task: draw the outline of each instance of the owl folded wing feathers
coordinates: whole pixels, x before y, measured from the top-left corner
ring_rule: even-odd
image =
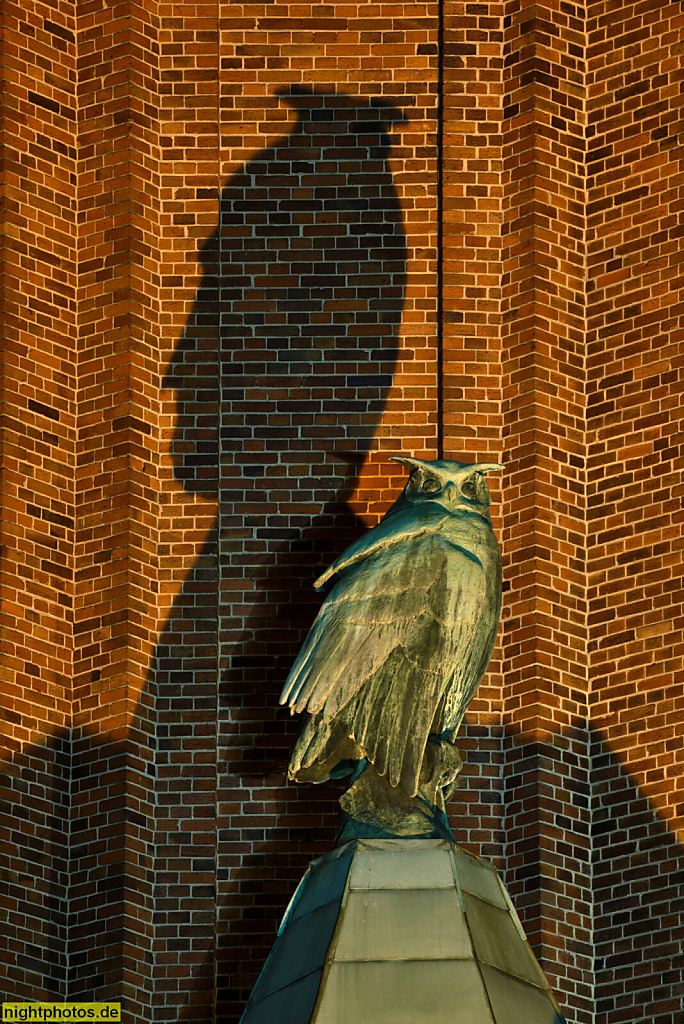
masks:
[[[440,505],[428,503],[418,513],[415,507],[395,512],[344,552],[316,582],[319,587],[337,575],[337,581],[322,607],[285,684],[280,700],[294,711],[306,710],[322,719],[319,741],[310,752],[324,747],[325,723],[335,719],[349,736],[361,745],[379,773],[387,776],[392,786],[400,784],[411,795],[415,794],[426,741],[453,676],[450,667],[462,666],[458,689],[469,690],[479,682],[482,658],[476,657],[463,664],[462,656],[472,637],[472,620],[476,613],[469,600],[483,573],[479,563],[464,551],[456,578],[451,571],[450,594],[445,594],[448,541],[439,535],[439,526],[449,515]],[[448,624],[443,620],[447,603],[457,612]]]
[[[375,558],[383,552],[421,534],[435,531],[447,516],[444,507],[428,502],[417,514],[414,506],[397,512],[383,520],[346,549],[314,583],[315,589],[320,590],[336,576],[347,574],[351,567],[358,566],[353,589],[356,595],[372,598],[387,592],[387,588],[396,589],[391,581],[379,574]],[[341,613],[340,598],[344,599],[347,587],[341,587],[339,579],[323,605],[291,669],[280,696],[280,704],[287,703],[294,713],[306,709],[316,711],[321,701],[321,687],[326,687],[323,670],[329,659],[325,654],[332,654],[348,625],[346,616]],[[372,620],[365,622],[366,630],[373,625]],[[353,648],[354,644],[348,641],[345,646]],[[321,684],[314,695],[317,682]],[[346,698],[352,699],[353,691]]]

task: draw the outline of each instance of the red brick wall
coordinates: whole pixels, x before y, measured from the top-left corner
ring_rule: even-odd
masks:
[[[336,791],[287,784],[285,767],[298,724],[277,705],[278,692],[318,605],[310,585],[320,569],[386,508],[403,484],[391,453],[505,462],[506,474],[489,477],[504,556],[505,604],[499,645],[459,741],[468,759],[451,818],[459,842],[497,862],[571,1024],[675,1020],[682,933],[676,906],[681,830],[682,592],[680,504],[682,345],[678,265],[680,12],[675,6],[455,3],[431,4],[163,4],[4,5],[2,41],[3,251],[1,644],[9,817],[3,852],[10,903],[2,992],[14,998],[122,998],[133,1021],[237,1020],[289,898],[309,858],[330,848],[336,828]]]
[[[638,1019],[666,1022],[681,1017],[682,933],[678,894],[681,883],[682,796],[682,635],[684,604],[681,533],[684,348],[681,257],[683,199],[681,124],[683,71],[680,50],[684,21],[680,5],[596,4],[590,7],[588,24],[587,287],[587,471],[591,716],[596,733],[592,760],[599,776],[594,792],[594,872],[597,973],[597,1020],[602,1024]]]
[[[3,895],[8,909],[7,925],[2,929],[2,991],[20,998],[66,996],[66,936],[68,904],[69,771],[72,685],[74,576],[74,467],[76,436],[76,56],[73,33],[73,4],[33,4],[4,4],[2,14],[2,214],[1,473],[0,623],[2,730],[4,750],[2,836]]]

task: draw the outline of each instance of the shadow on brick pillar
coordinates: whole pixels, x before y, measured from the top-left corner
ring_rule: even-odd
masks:
[[[149,764],[155,837],[149,859],[152,1021],[237,1019],[270,946],[282,912],[310,856],[330,848],[337,824],[336,796],[332,787],[306,791],[286,783],[286,765],[298,725],[278,704],[279,691],[318,606],[312,580],[364,527],[347,504],[382,414],[396,364],[406,276],[406,246],[401,208],[389,167],[388,123],[402,118],[398,111],[379,102],[301,87],[283,98],[298,111],[292,133],[257,155],[225,184],[220,201],[220,227],[200,251],[203,275],[190,320],[167,369],[163,385],[176,391],[177,414],[172,453],[176,479],[191,493],[220,498],[219,516],[166,622],[133,726],[139,763]]]
[[[42,745],[27,745],[2,764],[2,800],[0,814],[2,834],[2,876],[3,898],[6,916],[0,941],[0,994],[9,1001],[36,999],[59,1001],[67,998],[67,944],[69,845],[69,778],[71,754],[70,734],[59,730]]]
[[[221,335],[223,370],[221,537],[222,623],[221,634],[219,864],[217,999],[221,1020],[237,1020],[273,940],[280,917],[310,857],[331,847],[337,824],[336,787],[298,787],[286,782],[285,770],[298,724],[278,703],[279,691],[321,602],[311,587],[316,575],[364,529],[347,504],[384,409],[398,355],[398,332],[404,306],[407,253],[402,211],[390,168],[390,125],[402,120],[401,112],[380,100],[348,96],[331,89],[296,87],[281,97],[298,115],[291,133],[229,180],[223,192],[221,220]],[[245,396],[259,387],[259,397],[246,415]],[[249,306],[244,305],[245,276],[253,272]],[[283,247],[283,236],[296,255],[294,261]]]
[[[625,770],[618,756],[611,751],[609,740],[597,730],[590,730],[593,796],[592,803],[592,876],[595,970],[595,1024],[679,1024],[684,1018],[684,907],[682,903],[682,882],[684,878],[684,850],[677,837]]]
[[[553,834],[554,852],[544,883],[561,896],[555,921],[559,932],[578,923],[575,907],[575,846],[585,843],[587,816],[586,776],[577,759],[589,743],[593,794],[591,809],[592,856],[588,865],[592,878],[596,987],[587,1008],[575,955],[583,955],[581,933],[552,947],[579,984],[575,993],[560,985],[549,955],[544,965],[562,1003],[568,1024],[576,1024],[592,1013],[596,1024],[679,1024],[681,1012],[681,981],[684,970],[684,915],[681,904],[681,885],[684,874],[684,848],[611,749],[609,736],[580,722],[574,731],[553,734],[542,749],[528,752],[534,761],[564,778],[565,804],[547,812],[545,835]],[[21,1000],[39,995],[47,1000],[64,998],[65,963],[66,885],[65,831],[67,803],[63,780],[67,777],[68,737],[56,735],[48,745],[28,747],[3,766],[7,831],[4,851],[8,872],[5,883],[11,910],[2,993]],[[276,839],[257,845],[235,877],[235,890],[219,910],[224,926],[237,919],[246,923],[236,941],[251,946],[257,933],[274,925],[309,859],[328,849],[333,832],[336,794],[326,785],[307,801],[296,825],[281,826],[287,844],[278,856]],[[177,891],[166,897],[156,893],[156,913],[169,915],[160,931],[173,945],[192,929],[192,920],[181,909]],[[516,798],[527,798],[509,765],[505,770],[505,828],[515,830]],[[525,903],[538,881],[530,874],[530,888],[514,866],[506,878],[517,909],[525,919]],[[138,1020],[201,1019],[198,1006],[174,1018],[161,1008],[167,988],[158,980],[161,1003],[153,1018],[137,1007]],[[226,993],[221,1021],[237,1021],[241,1011],[237,993]],[[82,829],[82,844],[73,843],[75,857],[98,857],[98,848],[90,846],[91,834]],[[211,986],[211,976],[196,962],[187,975],[192,987]],[[485,728],[478,727],[478,745],[498,748],[501,740],[498,728],[488,737]],[[321,839],[317,846],[304,843],[316,814]],[[50,764],[59,762],[58,784],[50,784]],[[511,726],[506,730],[509,750],[518,736]],[[24,920],[31,929],[31,940],[15,925]],[[241,916],[245,904],[256,911],[246,920]],[[102,760],[108,752],[98,753],[94,742],[91,757]],[[187,854],[179,842],[174,848],[181,857]],[[451,810],[458,809],[458,791]],[[22,824],[12,830],[12,819]]]
[[[128,854],[137,856],[137,902],[140,928],[146,937],[143,963],[134,963],[137,990],[132,992],[130,1012],[138,1012],[140,1024],[183,1019],[213,1021],[213,972],[211,962],[215,940],[217,720],[217,641],[219,610],[217,530],[210,503],[182,509],[176,527],[200,552],[173,605],[157,644],[129,731],[129,753],[138,791],[137,821],[129,814],[128,827],[140,831]],[[175,429],[172,452],[176,475],[187,491],[217,502],[220,402],[217,297],[217,244],[214,236],[202,248],[203,280],[173,359],[174,378],[164,377],[164,386],[175,388]]]
[[[569,1024],[591,1022],[594,1009],[592,936],[590,926],[592,907],[590,733],[585,722],[580,719],[563,731],[524,736],[509,727],[505,743],[504,785],[505,857],[505,879],[531,944],[562,1006],[568,1008],[566,1015]]]
[[[519,731],[507,726],[504,803],[507,840],[506,881],[530,941],[540,956],[569,1024],[633,1024],[673,1024],[681,1019],[682,971],[684,967],[684,914],[680,897],[684,850],[666,821],[643,794],[610,745],[610,738],[586,722],[577,721],[572,728],[548,734],[544,742],[521,742]],[[591,948],[587,948],[586,917],[592,921]],[[591,959],[591,972],[586,971],[585,960]]]

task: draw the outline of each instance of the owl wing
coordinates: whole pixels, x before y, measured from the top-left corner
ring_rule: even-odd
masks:
[[[387,516],[374,528],[363,535],[345,550],[315,582],[316,589],[320,589],[333,578],[341,575],[322,607],[291,669],[280,696],[280,704],[287,703],[293,711],[312,710],[322,690],[319,686],[315,696],[312,691],[317,687],[322,669],[334,652],[336,644],[353,624],[345,613],[361,612],[357,602],[372,599],[390,601],[393,590],[385,592],[388,580],[383,583],[378,572],[378,558],[389,553],[393,561],[403,565],[400,549],[409,542],[415,542],[421,535],[437,530],[447,517],[444,507],[433,501],[417,506],[411,505]],[[358,637],[363,632],[362,623],[358,621]],[[373,627],[372,619],[367,620],[367,627]]]
[[[477,630],[485,584],[481,561],[450,540],[436,525],[435,511],[440,521],[450,518],[439,505],[433,505],[431,526],[400,536],[371,538],[383,524],[367,535],[372,559],[364,556],[350,563],[351,547],[342,557],[342,574],[321,609],[290,674],[280,699],[292,708],[321,714],[324,721],[335,720],[364,750],[378,772],[412,795],[416,794],[424,751],[435,718],[440,720],[451,684],[468,693],[475,689],[487,662],[479,648],[492,646]],[[415,509],[395,514],[394,534],[402,516],[406,527],[419,521]],[[302,764],[313,762],[319,751],[302,752]]]

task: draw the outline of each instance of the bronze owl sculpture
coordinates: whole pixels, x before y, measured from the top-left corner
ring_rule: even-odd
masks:
[[[377,808],[382,802],[396,804],[392,817],[411,816],[411,800],[442,808],[461,766],[452,741],[491,658],[501,611],[501,555],[489,516],[490,497],[483,473],[504,468],[492,463],[468,465],[444,460],[428,462],[402,456],[396,459],[412,471],[404,490],[378,525],[350,546],[315,582],[316,589],[331,587],[285,683],[280,700],[294,711],[311,713],[293,751],[288,774],[297,781],[318,781],[348,773],[374,779],[372,787],[347,798],[348,813],[383,826],[378,834],[401,834]]]

